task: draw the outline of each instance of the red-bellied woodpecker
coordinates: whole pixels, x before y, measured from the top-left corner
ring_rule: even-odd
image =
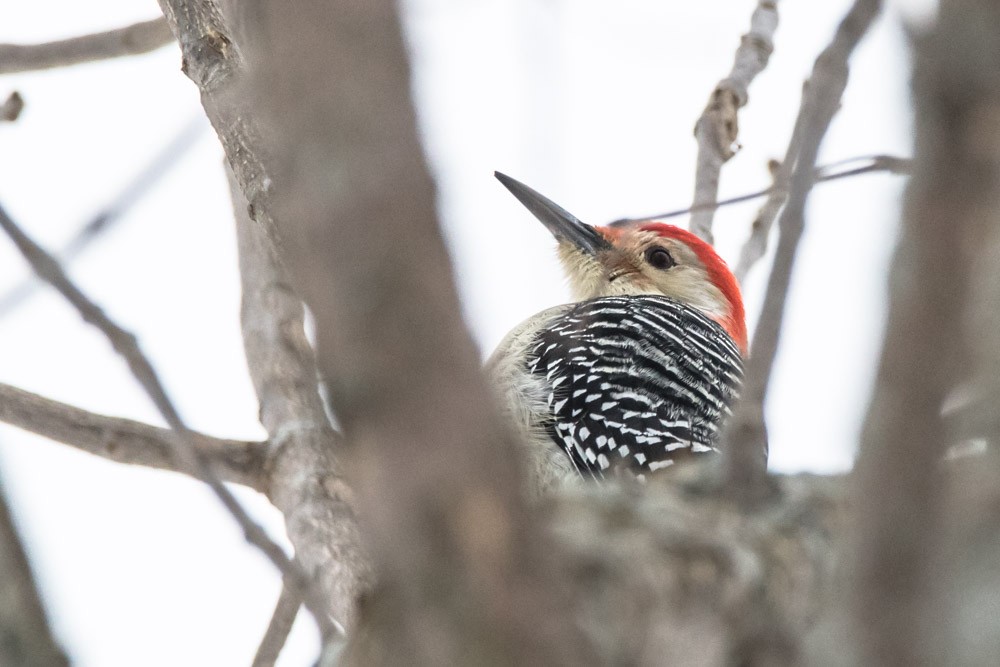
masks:
[[[569,477],[606,477],[624,468],[642,477],[693,454],[714,451],[720,424],[738,390],[747,343],[744,310],[737,280],[711,246],[689,232],[669,224],[645,221],[605,227],[591,227],[522,183],[497,172],[496,176],[558,239],[558,251],[577,301],[542,311],[511,330],[487,363],[487,370],[499,391],[502,406],[528,453],[532,489],[542,490]]]

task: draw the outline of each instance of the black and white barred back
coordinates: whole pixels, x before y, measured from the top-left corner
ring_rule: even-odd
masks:
[[[678,460],[693,454],[713,451],[721,421],[737,393],[743,375],[742,355],[725,329],[698,311],[668,297],[650,295],[596,298],[578,303],[560,313],[540,330],[526,360],[528,372],[541,379],[549,390],[547,400],[551,420],[544,425],[553,442],[565,451],[582,475],[600,478],[623,466],[639,475],[669,466]]]

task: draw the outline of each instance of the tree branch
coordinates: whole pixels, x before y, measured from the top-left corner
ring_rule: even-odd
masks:
[[[27,557],[23,548],[6,501],[3,485],[0,481],[0,665],[22,665],[32,667],[66,667],[69,663],[52,635]]]
[[[313,353],[304,333],[304,310],[301,300],[291,289],[271,235],[249,217],[247,203],[230,169],[227,170],[235,215],[242,287],[241,325],[249,371],[260,402],[260,420],[275,442],[270,451],[270,500],[283,512],[291,541],[295,544],[296,558],[318,581],[329,611],[345,628],[353,625],[358,594],[374,582],[370,558],[363,550],[351,490],[339,475],[340,467],[333,456],[340,443],[329,424],[318,388],[318,376]]]
[[[349,532],[353,521],[351,490],[340,480],[332,463],[332,432],[327,425],[315,429],[316,420],[292,420],[282,432],[272,434],[275,444],[270,453],[274,471],[270,499],[285,515],[288,535],[296,551],[297,562],[318,581],[326,615],[321,624],[321,632],[331,634],[331,621],[350,624],[354,616],[353,598],[367,580],[369,563],[354,552],[355,536]],[[228,162],[250,207],[238,203],[236,212],[247,211],[273,242],[280,242],[270,215],[272,181],[259,157],[259,134],[250,124],[246,100],[239,98],[243,91],[236,84],[244,65],[242,55],[231,37],[218,6],[212,1],[158,0],[181,47],[184,73],[198,86],[205,111],[224,148]],[[284,346],[295,329],[283,332],[274,341]],[[281,404],[261,395],[262,406],[270,410]],[[256,362],[248,361],[256,375]]]
[[[0,74],[5,74],[62,67],[105,59],[141,54],[154,50],[171,42],[172,37],[166,21],[161,17],[126,27],[69,39],[34,45],[0,44]]]
[[[793,129],[783,161],[777,162],[776,167],[772,172],[773,185],[767,199],[760,209],[752,224],[750,235],[742,248],[734,273],[742,283],[750,270],[766,253],[769,235],[775,221],[785,205],[788,198],[788,189],[792,171],[801,151],[802,127],[798,121],[801,117],[802,109]],[[805,103],[806,89],[803,88],[803,104]]]
[[[708,666],[727,665],[805,665],[797,641],[807,634],[832,593],[842,556],[840,542],[848,527],[847,479],[806,475],[774,477],[776,492],[767,506],[747,507],[719,497],[713,461],[688,463],[640,488],[622,488],[613,484],[576,486],[550,498],[543,510],[559,540],[560,561],[574,583],[575,619],[592,640],[598,664],[655,667],[663,665]]]
[[[726,492],[741,502],[752,503],[769,494],[766,472],[766,457],[767,439],[763,407],[778,346],[786,299],[797,249],[804,227],[805,205],[813,184],[816,159],[821,142],[837,110],[848,79],[848,59],[880,11],[881,0],[857,0],[838,27],[830,45],[819,55],[806,85],[791,144],[798,146],[791,178],[789,199],[779,218],[780,238],[761,313],[753,339],[740,399],[724,430],[723,466]]]
[[[26,235],[0,206],[0,228],[8,235],[39,277],[55,288],[79,313],[83,319],[102,332],[115,350],[126,362],[130,370],[174,432],[171,442],[177,465],[189,470],[200,480],[206,483],[241,527],[247,540],[262,551],[289,580],[289,585],[295,587],[324,628],[326,623],[325,613],[319,609],[314,595],[310,590],[308,577],[286,556],[284,552],[248,514],[242,506],[213,472],[208,462],[198,449],[196,440],[176,411],[154,369],[139,347],[134,335],[124,330],[114,322],[70,280],[58,262]]]
[[[274,612],[253,660],[252,667],[274,667],[285,644],[301,606],[301,598],[287,586],[283,584]]]
[[[284,192],[287,201],[310,208],[314,179],[339,174],[332,164],[351,167],[352,199],[334,207],[312,246],[334,252],[306,260],[299,254],[289,264],[299,272],[299,283],[332,288],[313,303],[323,349],[347,351],[325,370],[340,404],[369,460],[360,467],[380,545],[381,563],[391,590],[402,597],[403,604],[387,605],[395,622],[379,624],[393,640],[398,659],[436,662],[429,655],[450,654],[465,642],[485,642],[516,654],[556,655],[577,642],[524,642],[553,627],[550,621],[533,623],[531,614],[510,616],[510,608],[534,609],[548,619],[559,619],[560,604],[538,604],[552,594],[552,587],[533,583],[538,566],[521,551],[525,545],[544,557],[543,539],[527,539],[531,532],[508,504],[517,502],[516,470],[478,376],[478,358],[461,325],[445,252],[434,223],[433,201],[413,129],[405,62],[394,11],[385,3],[323,16],[319,22],[304,21],[284,42],[268,22],[254,26],[274,51],[261,58],[265,67],[281,69],[277,82],[254,83],[248,99],[292,101],[276,93],[310,78],[333,85],[305,84],[305,99],[317,98],[315,103],[293,105],[290,115],[303,121],[275,123],[276,148],[282,156],[295,155],[296,146],[313,146],[302,154],[321,163],[283,191],[263,168],[256,138],[232,85],[243,61],[213,2],[160,1],[181,43],[186,72],[199,87],[207,113],[216,128],[257,223],[272,231],[271,194]],[[335,90],[367,91],[373,81],[378,99],[336,97],[336,101],[362,117],[343,119],[361,133],[326,133],[332,122],[308,114],[328,114]],[[490,632],[446,632],[452,642],[432,646],[412,621],[419,616],[446,624],[490,628]],[[414,245],[396,247],[391,254],[403,262],[388,275],[377,251],[389,230],[401,225],[397,239],[408,238]],[[385,216],[359,211],[358,202],[368,202],[372,186],[390,194]],[[345,141],[368,147],[357,161],[342,161],[323,152]],[[430,342],[426,356],[381,343],[385,336]],[[359,296],[370,305],[396,290],[400,309],[357,310]],[[300,20],[318,7],[299,2],[295,12],[278,12],[277,23]],[[320,57],[341,42],[330,37],[340,28],[353,37],[341,46],[359,52]],[[434,270],[430,275],[406,274],[404,268],[418,257]],[[426,531],[443,519],[451,540],[429,540]],[[285,224],[308,224],[314,216],[286,209]],[[312,38],[321,24],[328,33],[307,49],[285,50]],[[323,339],[346,325],[349,344],[342,346]],[[411,443],[402,458],[390,455],[399,445],[417,440],[431,448],[415,459],[423,448]],[[470,460],[479,462],[478,472],[468,478],[454,471]],[[314,306],[332,300],[349,307],[339,314]],[[451,386],[450,394],[431,400],[427,386]],[[479,524],[507,527],[499,534],[466,529]],[[475,491],[475,498],[456,498],[455,482]],[[431,453],[439,443],[456,449],[457,457]],[[327,206],[329,196],[345,192],[341,183],[317,200]],[[449,374],[460,359],[462,382],[451,382]],[[469,594],[469,587],[481,591],[488,581],[495,595]],[[340,238],[331,246],[324,236],[336,228]],[[264,16],[277,9],[264,4],[253,8]],[[387,47],[394,60],[384,64],[379,50]],[[411,324],[432,325],[428,336]],[[376,293],[357,283],[360,279],[378,287]],[[415,587],[429,587],[437,593],[417,594]],[[365,405],[359,389],[374,412],[357,411]],[[428,615],[427,600],[439,600]],[[460,556],[469,549],[483,558]],[[317,119],[325,129],[312,134]],[[329,224],[355,219],[356,225]],[[351,238],[366,229],[371,236]],[[391,313],[390,321],[372,321]],[[487,604],[469,609],[478,600]]]
[[[410,94],[410,73],[394,0],[333,5],[323,0],[300,0],[293,9],[262,1],[255,9],[261,41],[246,53],[253,74],[248,91],[264,128],[273,186],[272,214],[281,232],[288,269],[316,319],[318,357],[336,415],[353,453],[351,471],[380,584],[363,612],[382,664],[589,664],[592,660],[566,613],[568,601],[537,516],[523,504],[517,450],[503,427],[481,375],[479,356],[463,323],[448,257],[437,222],[434,191],[418,139]],[[356,646],[348,664],[372,664],[371,644]]]
[[[916,41],[913,82],[916,166],[905,201],[900,242],[893,261],[890,308],[875,390],[862,434],[857,467],[858,530],[856,535],[853,638],[858,644],[859,664],[933,665],[951,662],[970,631],[958,618],[974,618],[985,590],[996,591],[995,550],[981,545],[996,541],[996,521],[970,512],[980,502],[953,506],[952,515],[945,515],[945,487],[936,471],[949,439],[941,417],[942,403],[968,361],[969,343],[977,347],[993,334],[975,330],[963,341],[964,323],[983,316],[973,309],[984,305],[979,287],[996,284],[996,273],[976,285],[972,273],[995,259],[997,214],[1000,209],[1000,58],[1000,6],[988,0],[942,1],[934,30]],[[976,581],[969,568],[982,577],[984,568],[975,561],[985,553],[991,558],[987,577]],[[967,497],[971,494],[953,481],[951,494]],[[995,490],[984,489],[982,493],[993,498],[988,513],[995,513]],[[994,456],[976,465],[998,469]],[[963,541],[955,541],[956,525],[966,530]],[[991,627],[989,641],[995,646],[996,629]],[[958,581],[978,587],[960,589]],[[968,491],[978,487],[961,480]],[[952,609],[969,610],[958,617]]]
[[[733,147],[738,137],[738,110],[748,102],[748,89],[753,80],[766,66],[773,48],[773,36],[778,25],[777,0],[760,0],[751,18],[750,32],[743,36],[736,53],[732,70],[715,88],[702,115],[696,123],[694,132],[698,143],[698,152],[693,206],[696,210],[691,217],[690,230],[709,243],[713,243],[712,226],[714,209],[702,207],[716,201],[721,166],[735,154]]]
[[[251,217],[265,228],[278,241],[270,211],[271,181],[258,154],[260,140],[258,131],[251,126],[248,113],[244,113],[246,101],[239,99],[238,75],[244,68],[243,57],[232,37],[215,0],[157,0],[181,48],[182,56],[182,70],[199,89],[203,107],[224,148],[227,160],[251,208]]]
[[[191,475],[190,470],[179,467],[173,454],[172,431],[127,419],[98,415],[0,382],[0,421],[89,453],[120,463],[139,465]],[[191,432],[199,450],[222,481],[242,484],[262,492],[266,492],[265,470],[267,443],[219,439]]]

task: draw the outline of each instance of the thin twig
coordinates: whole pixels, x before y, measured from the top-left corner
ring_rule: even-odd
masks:
[[[738,278],[742,281],[751,268],[766,252],[769,235],[775,221],[782,210],[788,198],[788,188],[792,170],[800,154],[803,124],[800,108],[800,114],[795,123],[784,158],[778,162],[777,167],[772,174],[774,188],[760,209],[752,224],[750,236],[742,249],[735,273]],[[803,107],[806,99],[806,90],[804,86],[803,91]]]
[[[196,439],[176,411],[154,369],[140,348],[134,335],[120,327],[113,321],[71,281],[57,261],[23,232],[0,206],[0,226],[40,277],[66,298],[84,320],[102,332],[115,350],[126,362],[130,370],[175,434],[171,440],[178,465],[208,485],[241,527],[247,540],[261,550],[275,565],[304,599],[318,606],[310,606],[321,626],[329,626],[329,621],[310,590],[310,581],[306,574],[291,561],[285,553],[250,516],[212,470],[210,463],[198,449]]]
[[[814,183],[822,183],[865,174],[884,172],[895,174],[910,174],[911,159],[887,155],[875,155],[850,158],[819,167],[815,170]],[[638,222],[660,220],[683,216],[700,210],[716,210],[723,207],[741,203],[778,193],[782,202],[787,195],[787,188],[782,188],[776,182],[772,186],[749,193],[720,200],[713,202],[681,209],[676,209],[647,216],[622,218],[608,224],[612,227],[624,226]],[[870,161],[867,165],[841,170],[835,169],[846,164],[852,164],[861,161]]]
[[[691,219],[690,231],[712,244],[712,225],[714,209],[700,207],[715,201],[718,191],[719,177],[722,165],[735,154],[733,147],[738,139],[738,110],[748,102],[748,89],[753,80],[766,66],[773,48],[773,37],[778,24],[777,0],[760,0],[751,18],[750,31],[742,37],[730,74],[717,85],[710,96],[707,106],[695,126],[698,150],[693,206],[697,208]]]
[[[89,453],[121,463],[138,465],[190,474],[190,470],[180,468],[173,453],[175,436],[170,430],[127,419],[100,415],[5,384],[0,383],[0,421]],[[199,450],[222,481],[242,484],[262,492],[266,491],[265,466],[268,443],[219,439],[199,433],[190,432]]]
[[[172,36],[165,19],[161,17],[126,27],[58,41],[34,45],[0,44],[0,74],[5,74],[54,68],[119,57],[141,54],[154,50],[171,42]]]
[[[301,598],[289,587],[283,584],[274,612],[253,660],[252,667],[274,667],[291,631],[302,603]]]
[[[805,87],[792,142],[799,146],[791,171],[790,194],[779,220],[780,238],[759,321],[753,338],[741,397],[727,426],[724,436],[726,443],[723,457],[725,488],[729,494],[740,502],[755,502],[770,493],[766,472],[767,439],[763,407],[778,346],[786,299],[799,240],[803,232],[805,204],[815,178],[815,163],[820,145],[837,110],[848,79],[848,61],[854,49],[882,8],[880,0],[857,0],[838,27],[831,43],[817,58],[810,78]]]
[[[765,202],[761,205],[751,225],[750,234],[741,249],[739,259],[733,273],[742,286],[751,268],[765,255],[771,228],[785,204],[788,196],[789,162],[774,161],[771,173],[773,184]],[[798,152],[797,142],[789,144],[786,158],[791,157],[793,161]]]

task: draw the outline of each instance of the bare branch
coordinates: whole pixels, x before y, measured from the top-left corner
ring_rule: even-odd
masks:
[[[182,466],[208,485],[241,527],[248,542],[259,548],[275,565],[310,605],[322,626],[326,617],[322,611],[317,611],[306,575],[288,559],[284,552],[248,514],[242,506],[213,472],[209,463],[197,448],[197,442],[176,411],[154,369],[141,350],[134,336],[117,325],[69,279],[57,261],[26,235],[0,206],[0,226],[40,277],[55,288],[78,311],[82,318],[102,332],[115,350],[125,360],[131,371],[175,434],[172,441],[178,466]]]
[[[180,45],[183,59],[182,70],[200,90],[203,107],[224,148],[227,160],[253,212],[251,217],[273,234],[274,227],[270,211],[270,179],[258,154],[259,134],[250,124],[245,108],[240,106],[237,78],[243,67],[243,58],[214,0],[157,0]]]
[[[252,667],[274,667],[285,644],[301,606],[301,598],[288,587],[283,584],[274,612],[253,660]]]
[[[332,634],[331,623],[350,624],[354,616],[353,598],[369,578],[368,561],[359,555],[357,534],[350,531],[353,525],[352,492],[340,479],[331,460],[333,435],[325,419],[317,429],[315,419],[287,421],[283,431],[273,433],[271,501],[284,513],[288,535],[296,551],[296,561],[318,581],[327,617],[319,620],[323,634]],[[217,5],[211,0],[188,2],[181,0],[159,0],[180,45],[183,57],[183,70],[199,88],[205,110],[225,150],[228,161],[252,212],[252,218],[272,240],[278,240],[271,217],[270,193],[272,181],[259,158],[259,135],[250,125],[245,101],[240,101],[236,75],[242,73],[243,60]],[[273,341],[283,346],[296,336],[293,326]],[[260,395],[262,403],[269,411],[282,404]],[[248,211],[246,204],[237,204],[237,212]],[[250,361],[254,373],[264,367]],[[270,427],[283,420],[267,420]]]
[[[792,167],[798,159],[801,146],[801,127],[796,123],[784,158],[773,172],[774,187],[768,189],[768,198],[759,211],[752,224],[751,233],[741,250],[739,259],[734,272],[738,280],[742,283],[752,268],[766,253],[769,237],[773,224],[788,198],[788,187]],[[902,174],[910,173],[913,164],[908,159],[885,155],[878,155],[871,158],[873,162],[870,170],[853,172],[849,170],[842,174],[848,176],[869,171],[887,171],[891,173]],[[837,164],[822,167],[817,171],[822,172]],[[816,181],[827,180],[817,175]]]
[[[173,453],[172,431],[127,419],[98,415],[0,382],[0,421],[112,461],[190,474],[189,470],[180,468]],[[267,443],[218,439],[191,431],[199,451],[222,481],[242,484],[263,492],[267,489],[265,474]]]
[[[260,403],[261,421],[276,442],[270,453],[270,499],[284,514],[289,536],[296,548],[296,560],[316,576],[331,614],[346,627],[353,626],[356,600],[362,589],[372,586],[373,576],[370,558],[363,550],[353,503],[353,494],[340,476],[334,453],[339,443],[330,426],[319,392],[315,358],[304,332],[304,310],[301,300],[291,289],[272,238],[264,227],[249,218],[248,206],[231,170],[227,170],[235,214],[243,294],[241,323],[248,366]]]
[[[0,74],[5,74],[62,67],[94,61],[146,53],[172,42],[172,36],[165,19],[161,17],[126,27],[69,39],[34,45],[0,44]]]
[[[989,332],[975,331],[966,342],[962,336],[967,316],[982,317],[969,309],[984,306],[972,273],[995,255],[997,214],[1000,209],[1000,153],[996,139],[1000,134],[1000,35],[993,27],[1000,25],[1000,4],[987,0],[941,3],[936,28],[916,41],[913,84],[915,106],[916,166],[905,201],[900,242],[893,261],[889,318],[875,390],[862,435],[857,469],[858,532],[856,536],[854,603],[855,626],[850,633],[859,650],[859,664],[935,665],[953,661],[957,645],[971,631],[959,620],[978,614],[974,598],[984,595],[983,589],[956,590],[956,581],[975,582],[954,563],[974,563],[954,545],[955,524],[963,524],[973,538],[961,544],[981,556],[986,551],[979,544],[996,541],[996,521],[961,504],[950,517],[944,514],[945,491],[937,469],[948,440],[940,409],[968,357],[969,341],[978,346]],[[996,591],[995,548],[987,579]],[[983,490],[992,500],[986,513],[995,513],[995,491]],[[950,603],[974,612],[954,615]],[[997,470],[993,456],[985,466]],[[985,279],[995,285],[995,272]],[[971,494],[953,487],[952,493]]]
[[[715,202],[718,191],[719,175],[723,164],[734,155],[733,147],[738,137],[738,110],[748,102],[748,89],[753,80],[766,66],[773,48],[773,36],[778,25],[777,0],[760,0],[751,18],[750,31],[742,37],[740,46],[737,50],[732,70],[715,88],[702,115],[696,123],[695,130],[698,146],[695,188],[693,204],[698,209],[691,217],[690,230],[709,243],[713,242],[712,225],[714,209],[699,208],[703,205]]]
[[[373,81],[380,95],[391,89],[389,99],[369,100],[372,104],[348,105],[354,111],[364,108],[361,131],[351,139],[374,150],[368,151],[369,158],[347,163],[323,156],[329,142],[341,137],[341,132],[311,135],[308,143],[316,149],[305,152],[324,164],[316,171],[307,171],[301,187],[307,188],[302,205],[310,206],[311,179],[339,173],[329,169],[330,163],[352,167],[352,181],[362,174],[361,182],[368,182],[356,190],[355,198],[364,201],[371,186],[383,188],[394,195],[386,200],[399,203],[406,201],[406,194],[415,195],[406,216],[398,217],[395,209],[377,224],[363,225],[375,235],[382,238],[394,225],[407,224],[408,230],[397,238],[410,238],[417,245],[395,251],[403,261],[393,272],[402,277],[407,263],[419,257],[437,272],[430,281],[422,282],[409,274],[398,296],[404,306],[383,329],[370,313],[356,318],[354,311],[336,317],[340,325],[350,324],[352,344],[345,347],[352,352],[343,356],[349,368],[327,368],[329,379],[352,386],[352,378],[375,378],[365,391],[375,391],[379,396],[371,396],[370,405],[399,416],[411,414],[419,418],[401,430],[398,418],[383,420],[391,433],[379,428],[380,415],[372,415],[374,431],[360,439],[395,445],[410,441],[430,425],[429,433],[439,433],[443,445],[480,443],[479,448],[489,440],[481,468],[489,470],[489,478],[481,484],[477,501],[460,500],[441,504],[449,516],[460,509],[465,518],[453,517],[446,521],[455,537],[464,542],[472,538],[454,530],[488,520],[491,525],[521,527],[508,512],[505,495],[516,492],[520,485],[507,479],[513,465],[503,448],[502,438],[492,439],[491,434],[497,434],[497,419],[487,413],[490,404],[485,389],[477,388],[477,382],[451,384],[452,393],[427,405],[414,398],[429,398],[425,388],[447,378],[441,370],[453,368],[457,360],[463,360],[465,377],[478,374],[478,359],[461,326],[448,271],[447,260],[437,231],[433,226],[425,230],[427,221],[434,221],[432,198],[428,196],[425,167],[411,157],[421,155],[412,130],[412,112],[408,100],[402,102],[395,95],[409,91],[405,76],[400,80],[399,73],[407,73],[399,59],[374,76],[365,76],[366,68],[383,66],[380,56],[371,59],[356,56],[319,58],[340,43],[329,36],[344,22],[358,21],[363,26],[359,34],[372,36],[378,49],[390,47],[393,58],[403,58],[398,33],[393,38],[374,39],[384,35],[387,17],[395,21],[394,9],[389,9],[386,3],[324,18],[320,23],[308,22],[286,43],[263,30],[275,43],[300,44],[304,36],[312,38],[319,24],[330,27],[330,32],[317,44],[318,48],[297,51],[297,57],[307,53],[320,67],[316,81],[323,81],[334,75],[348,77],[344,83],[364,92]],[[540,611],[550,605],[537,603],[552,593],[547,588],[528,583],[537,566],[519,562],[520,547],[531,543],[544,555],[543,540],[525,539],[528,535],[518,531],[494,544],[501,552],[491,553],[488,540],[479,547],[488,549],[481,560],[473,559],[476,568],[487,568],[483,581],[503,581],[501,597],[488,596],[489,604],[480,613],[449,616],[447,601],[455,602],[455,609],[463,608],[479,596],[464,594],[471,583],[467,576],[461,576],[463,559],[455,560],[457,554],[441,553],[441,559],[430,555],[440,550],[435,543],[428,544],[424,532],[429,522],[423,519],[407,519],[425,505],[419,497],[409,497],[415,484],[440,502],[454,493],[450,484],[440,484],[440,475],[449,470],[451,480],[461,479],[469,488],[478,488],[474,477],[465,480],[450,463],[436,466],[437,475],[422,476],[422,469],[432,462],[443,463],[441,456],[427,454],[421,466],[407,467],[422,448],[410,445],[406,456],[377,464],[371,461],[360,468],[370,479],[365,485],[373,494],[384,493],[395,497],[389,502],[372,499],[366,504],[382,527],[374,531],[388,542],[380,551],[393,567],[383,564],[393,574],[388,581],[403,584],[399,591],[412,590],[413,585],[440,585],[439,592],[451,591],[448,595],[406,597],[408,604],[392,605],[392,613],[402,615],[393,629],[396,633],[395,645],[404,649],[399,659],[413,660],[417,649],[427,650],[425,634],[401,632],[419,615],[429,618],[423,606],[418,613],[410,613],[410,604],[420,599],[438,599],[444,615],[438,619],[478,626],[484,612],[490,614],[491,633],[448,633],[457,642],[475,639],[501,642],[505,650],[529,652],[531,642],[520,641],[525,637],[536,637],[539,631],[551,625],[532,623],[528,616],[511,618],[506,611],[512,608],[502,601],[524,597],[523,603],[517,606]],[[258,157],[257,134],[248,123],[243,107],[237,108],[232,84],[243,62],[213,2],[183,3],[181,0],[161,0],[161,4],[177,33],[185,58],[185,70],[201,89],[204,106],[226,149],[227,156],[253,211],[253,218],[267,230],[273,229],[271,191],[279,192]],[[369,249],[378,250],[381,238],[369,238],[354,244],[348,233],[335,245],[340,251],[329,255],[317,267],[313,261],[289,263],[304,275],[314,276],[313,289],[324,283],[333,291],[318,302],[333,296],[333,293],[353,292],[356,296],[347,300],[353,310],[357,297],[367,291],[355,283],[368,274],[376,285],[376,277],[388,266],[373,271],[358,266],[358,259],[370,257]],[[425,358],[409,353],[400,356],[396,351],[381,355],[378,344],[373,344],[379,336],[398,336],[409,329],[411,322],[432,323],[433,330],[447,332],[444,336],[411,331],[414,340],[433,340],[432,350],[444,354],[450,363],[434,367],[435,354]],[[327,114],[330,100],[324,96],[342,88],[336,80],[331,87],[307,85],[304,100],[319,95],[318,103],[295,105],[292,117],[312,112]],[[285,69],[292,74],[279,78],[279,85],[261,85],[250,91],[254,99],[271,96],[271,90],[301,84],[300,63],[295,63]],[[315,119],[306,119],[300,128],[298,122],[277,124],[283,131],[276,137],[279,149],[285,153],[300,143],[282,135],[288,132],[309,132]],[[331,333],[338,329],[329,327],[326,308],[318,309],[320,340],[325,349],[341,349],[339,345],[324,343],[323,330]],[[350,201],[337,208],[332,221],[352,218],[358,213]],[[338,227],[327,223],[314,244],[316,249],[330,250],[324,234]],[[439,578],[432,583],[403,573],[430,569]],[[439,420],[440,411],[454,402],[471,408],[450,411],[448,417]],[[287,212],[287,223],[312,221],[312,216]],[[391,474],[393,482],[383,485],[372,473],[397,471]],[[353,253],[341,264],[337,259],[345,250],[366,251],[355,257]],[[361,48],[369,41],[348,40],[343,48]],[[452,419],[461,414],[465,430],[452,428]],[[524,634],[501,631],[512,624],[525,628]],[[273,55],[285,66],[285,56],[292,57],[279,48]],[[296,11],[278,18],[296,21],[303,16]],[[363,365],[375,362],[380,367],[369,375]],[[389,454],[389,450],[365,447],[366,453]],[[327,266],[338,266],[337,276],[327,277]],[[357,399],[340,402],[352,406],[353,411],[362,405]],[[330,63],[349,63],[349,69],[357,71],[346,72]],[[378,114],[402,114],[400,118],[377,119]],[[396,375],[402,382],[384,386],[384,381]],[[372,127],[384,130],[384,136],[371,137]],[[420,441],[436,444],[436,437],[419,436]],[[491,495],[495,489],[509,488],[499,498]],[[424,231],[414,234],[410,223],[418,223]],[[287,190],[293,201],[300,188],[292,187]],[[355,219],[359,225],[372,216],[362,214]],[[452,646],[443,644],[433,649],[450,652]],[[443,549],[452,549],[454,540],[445,540]],[[401,147],[410,152],[405,159],[399,159]],[[259,7],[261,13],[275,10],[266,4]],[[328,194],[345,192],[338,184]],[[472,452],[462,454],[455,461],[465,461]],[[391,146],[388,161],[383,158],[384,149]],[[421,360],[418,368],[409,368],[414,360]],[[355,383],[354,390],[363,390],[365,385]],[[539,656],[558,649],[539,650]],[[547,618],[561,618],[554,610]],[[551,646],[565,646],[564,642],[551,642]],[[501,550],[516,546],[510,554]],[[413,294],[413,287],[421,288],[419,294]],[[499,457],[501,465],[490,465]],[[401,180],[388,175],[405,175]],[[433,372],[425,373],[428,362]],[[369,17],[369,23],[355,14]],[[394,280],[379,289],[395,285]],[[377,303],[378,295],[369,295]],[[416,190],[412,181],[417,176]]]
[[[34,577],[5,498],[3,484],[0,482],[0,664],[33,667],[66,667],[69,663],[53,637],[34,581]]]
[[[273,184],[273,215],[281,231],[288,270],[316,318],[318,358],[339,423],[353,449],[353,479],[380,585],[363,612],[382,664],[588,664],[593,661],[567,615],[563,587],[537,516],[524,505],[516,448],[504,430],[481,374],[479,356],[463,323],[447,253],[437,223],[434,190],[419,143],[410,94],[410,73],[394,0],[334,5],[324,0],[300,0],[293,11],[273,3],[259,2],[257,17],[262,41],[246,57],[254,64],[251,95],[266,131]],[[358,647],[348,664],[372,664],[374,657]]]
[[[815,162],[821,142],[837,110],[848,79],[848,59],[881,9],[881,0],[857,0],[838,27],[831,43],[818,57],[805,88],[792,142],[799,146],[791,172],[790,196],[779,220],[780,238],[761,313],[753,339],[741,396],[724,432],[727,445],[724,449],[725,490],[742,502],[753,502],[769,492],[766,474],[766,458],[760,455],[767,447],[763,406],[778,345],[785,304],[796,252],[804,227],[804,210],[814,179]]]
[[[24,106],[24,101],[21,95],[17,91],[13,91],[3,103],[0,107],[0,121],[12,122],[18,119]]]

